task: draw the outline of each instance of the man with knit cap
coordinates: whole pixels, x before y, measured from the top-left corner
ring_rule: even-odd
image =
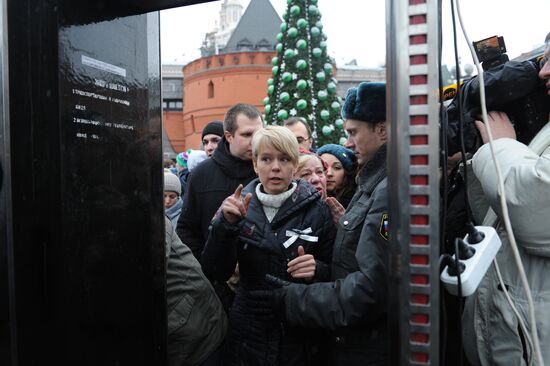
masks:
[[[218,145],[224,135],[224,131],[223,122],[215,120],[209,123],[205,126],[202,132],[201,138],[202,146],[208,157],[211,157]]]
[[[225,198],[233,194],[239,184],[245,186],[256,177],[252,162],[252,151],[251,142],[253,134],[263,126],[260,112],[254,106],[246,104],[237,104],[229,109],[225,116],[224,123],[224,135],[211,157],[196,167],[190,175],[181,215],[177,225],[177,234],[181,239],[192,251],[194,255],[200,262],[203,249],[208,238],[209,229],[212,219]],[[216,288],[226,310],[231,300],[232,290]]]
[[[181,193],[182,190],[181,183],[178,177],[169,171],[165,170],[164,175],[164,200],[165,214],[170,220],[173,226],[175,227],[181,213],[182,204]]]
[[[389,361],[388,357],[389,341],[387,322],[388,294],[387,290],[388,278],[389,243],[386,159],[386,143],[388,136],[386,117],[386,88],[384,83],[361,83],[358,87],[348,90],[342,113],[348,138],[346,146],[355,152],[360,169],[356,178],[358,185],[357,190],[344,214],[339,218],[337,236],[334,245],[332,263],[332,282],[316,283],[310,285],[290,283],[268,275],[267,279],[275,288],[271,291],[257,291],[252,296],[256,311],[263,312],[269,309],[284,316],[289,325],[326,328],[331,331],[331,365],[386,365]]]

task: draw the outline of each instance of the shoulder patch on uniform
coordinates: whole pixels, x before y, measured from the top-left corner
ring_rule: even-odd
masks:
[[[381,220],[379,229],[379,233],[381,237],[385,240],[389,240],[389,214],[387,213],[383,213],[381,217]]]

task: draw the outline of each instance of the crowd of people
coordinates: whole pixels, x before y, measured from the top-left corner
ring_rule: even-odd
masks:
[[[389,364],[390,340],[388,321],[389,246],[390,226],[386,156],[390,124],[386,119],[386,84],[366,82],[348,90],[342,109],[347,140],[344,145],[330,144],[318,147],[308,124],[301,118],[291,118],[281,126],[264,126],[260,112],[253,105],[237,104],[228,110],[223,121],[212,121],[202,131],[202,150],[190,150],[178,155],[175,167],[169,162],[165,165],[164,198],[166,213],[166,239],[168,311],[168,359],[170,365],[384,365]],[[544,309],[550,301],[550,288],[541,275],[548,267],[550,236],[544,224],[546,215],[542,212],[534,224],[532,213],[550,208],[550,125],[546,125],[528,146],[515,140],[514,128],[504,113],[493,111],[489,115],[499,158],[506,165],[505,178],[512,220],[537,303],[538,333],[541,343],[550,341],[550,322],[544,317]],[[530,362],[533,350],[525,345],[516,314],[507,308],[491,270],[482,284],[482,289],[467,301],[465,322],[471,322],[469,343],[465,349],[471,364],[522,365]],[[477,123],[484,143],[472,158],[473,173],[480,182],[486,205],[472,207],[480,221],[500,228],[498,196],[484,124]],[[508,289],[518,304],[523,323],[528,323],[527,311],[508,248],[505,244],[499,258]],[[550,64],[541,62],[540,75],[550,92]],[[550,347],[544,347],[543,357],[550,362]],[[492,208],[493,222],[488,222],[486,208]],[[550,50],[548,45],[543,61],[547,60]]]

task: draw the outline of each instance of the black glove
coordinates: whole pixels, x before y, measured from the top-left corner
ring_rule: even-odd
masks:
[[[250,314],[260,319],[264,319],[265,321],[282,319],[284,315],[284,305],[285,287],[292,283],[268,274],[266,276],[266,280],[269,285],[273,287],[272,289],[247,291],[245,295]]]
[[[275,289],[282,288],[291,285],[291,282],[289,282],[278,277],[274,276],[270,274],[266,274],[265,277],[266,282]]]

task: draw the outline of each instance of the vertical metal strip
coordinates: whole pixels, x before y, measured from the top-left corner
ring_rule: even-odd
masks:
[[[17,365],[18,361],[17,354],[17,340],[15,310],[14,265],[14,249],[12,225],[11,155],[10,144],[9,82],[8,25],[8,15],[7,0],[0,0],[0,123],[0,251],[6,251],[0,254],[0,258],[5,258],[6,263],[0,263],[1,270],[7,272],[7,294],[2,293],[0,296],[7,296],[6,302],[9,309],[9,314],[2,314],[2,318],[7,315],[9,319],[8,354],[1,357],[0,361],[8,361],[10,365]],[[5,273],[1,273],[3,278]]]
[[[395,309],[399,315],[399,356],[393,361],[402,365],[437,365],[439,345],[439,281],[438,277],[439,231],[438,146],[439,142],[437,89],[438,85],[437,8],[439,3],[435,0],[405,0],[395,1],[387,0],[389,22],[388,43],[388,114],[391,125],[390,145],[389,149],[390,209],[394,271],[395,294],[397,298]]]

